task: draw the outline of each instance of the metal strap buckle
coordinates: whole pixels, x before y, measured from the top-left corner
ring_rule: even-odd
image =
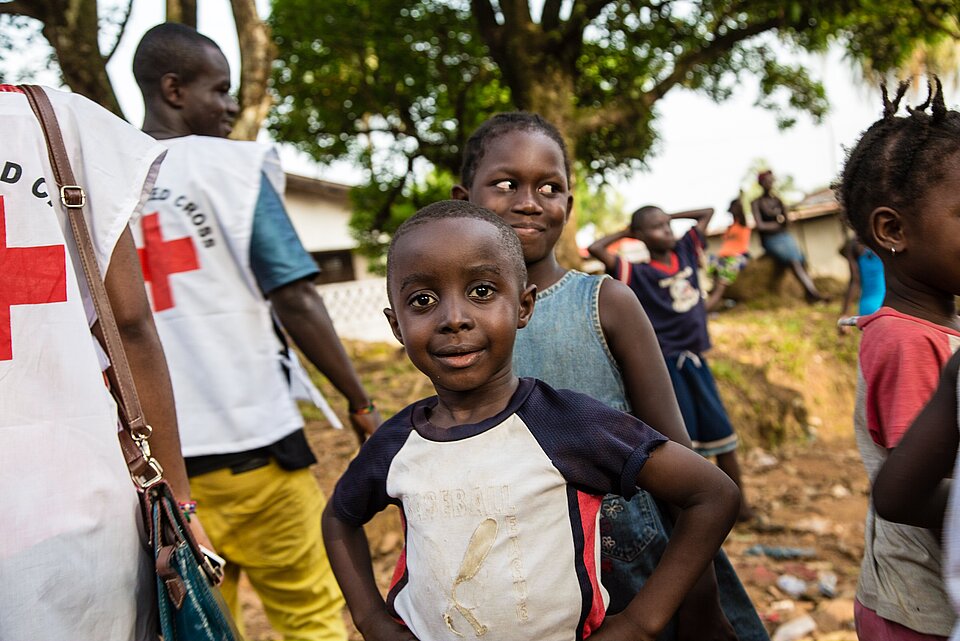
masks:
[[[141,490],[145,490],[163,480],[163,469],[159,462],[154,458],[151,457],[147,459],[148,470],[147,474],[141,475],[133,478],[134,482]],[[152,472],[150,476],[146,475]]]
[[[60,187],[60,198],[63,205],[68,208],[81,208],[85,206],[86,202],[85,192],[81,186],[77,185],[64,185]]]

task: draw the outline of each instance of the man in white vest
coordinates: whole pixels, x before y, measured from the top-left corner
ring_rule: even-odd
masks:
[[[238,107],[231,95],[228,63],[216,43],[188,27],[167,22],[146,32],[134,55],[133,69],[145,101],[144,131],[163,142],[169,149],[139,227],[134,230],[162,343],[170,365],[185,458],[195,500],[209,536],[227,562],[223,593],[239,622],[237,579],[242,569],[260,597],[272,626],[287,639],[346,639],[341,596],[329,566],[320,533],[320,519],[325,500],[308,468],[317,461],[308,446],[291,386],[302,385],[306,377],[285,343],[285,333],[347,399],[352,425],[362,435],[372,433],[380,419],[351,364],[312,281],[319,269],[298,240],[281,200],[283,176],[275,150],[264,144],[226,140]]]
[[[73,236],[54,179],[43,134],[25,96],[15,87],[0,84],[0,128],[4,132],[0,171],[0,513],[0,637],[5,641],[55,641],[69,639],[157,640],[153,562],[141,539],[138,497],[119,446],[117,409],[105,383],[106,355],[90,333],[96,318]],[[148,302],[128,221],[142,207],[152,188],[164,147],[101,107],[77,95],[47,89],[60,126],[72,169],[87,198],[84,214],[146,418],[153,428],[150,443],[179,501],[188,502],[190,492],[181,454],[170,380]]]

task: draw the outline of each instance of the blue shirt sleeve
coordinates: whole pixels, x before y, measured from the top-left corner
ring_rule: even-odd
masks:
[[[317,264],[303,246],[289,219],[282,200],[273,187],[266,175],[262,173],[260,190],[255,209],[250,249],[251,268],[261,290],[266,295],[283,286],[303,278],[313,277],[320,273]]]

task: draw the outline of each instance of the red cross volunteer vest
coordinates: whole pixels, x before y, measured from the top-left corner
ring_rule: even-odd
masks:
[[[137,528],[138,500],[118,443],[116,407],[104,383],[99,346],[95,346],[89,327],[93,320],[92,306],[66,215],[59,201],[41,129],[24,95],[0,84],[0,120],[3,134],[0,149],[0,475],[0,640],[19,641],[38,639],[141,639],[147,633],[136,605],[151,606],[149,557],[143,550]],[[85,212],[101,270],[106,273],[116,242],[150,190],[164,148],[133,127],[81,96],[47,89],[59,122],[75,176],[86,192]]]
[[[201,136],[190,136],[162,141],[169,150],[139,220],[132,226],[141,257],[147,289],[171,373],[184,457],[240,452],[272,444],[304,425],[280,363],[283,348],[274,329],[271,309],[259,289],[250,266],[250,246],[254,212],[264,171],[279,194],[283,194],[284,178],[276,152],[268,145]]]

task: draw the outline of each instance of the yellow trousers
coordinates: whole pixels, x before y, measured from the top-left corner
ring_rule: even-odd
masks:
[[[345,641],[347,636],[342,614],[344,601],[328,561],[321,535],[321,516],[326,500],[308,469],[285,471],[272,461],[267,466],[234,475],[228,468],[191,478],[191,489],[201,521],[217,552],[226,559],[225,578],[221,588],[225,599],[243,633],[237,586],[240,572],[244,572],[262,601],[268,620],[285,641]]]

